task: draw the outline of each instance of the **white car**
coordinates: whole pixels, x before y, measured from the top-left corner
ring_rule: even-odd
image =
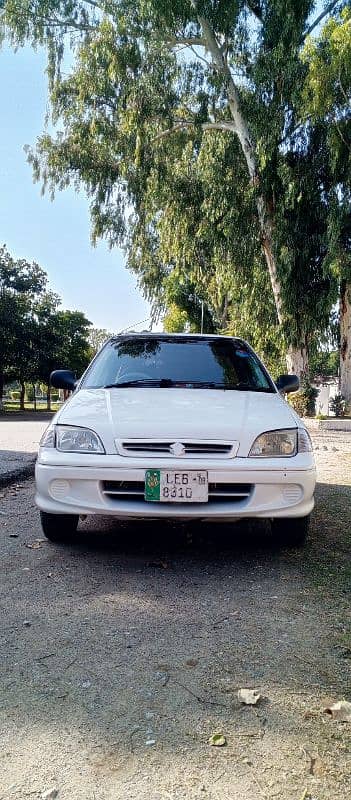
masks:
[[[79,382],[69,370],[55,371],[51,377],[52,386],[73,390],[73,394],[58,412],[42,438],[36,466],[36,501],[41,513],[42,530],[50,540],[69,540],[75,533],[80,515],[108,515],[125,520],[164,518],[231,522],[244,518],[267,518],[283,541],[292,545],[302,544],[308,531],[309,517],[314,505],[315,467],[310,437],[302,422],[281,394],[298,389],[297,376],[281,376],[275,384],[249,345],[241,339],[223,336],[147,333],[114,336],[102,347]]]

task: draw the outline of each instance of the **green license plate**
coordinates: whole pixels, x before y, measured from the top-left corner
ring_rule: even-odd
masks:
[[[203,503],[208,502],[208,475],[206,471],[166,470],[146,470],[145,475],[145,500],[151,502],[184,503]]]

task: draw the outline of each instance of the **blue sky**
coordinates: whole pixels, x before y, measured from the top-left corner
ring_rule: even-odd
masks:
[[[1,112],[0,135],[0,243],[5,244],[13,256],[37,261],[48,274],[50,287],[60,295],[65,308],[82,310],[94,325],[116,332],[149,316],[149,309],[136,286],[136,278],[124,268],[123,253],[115,249],[111,252],[103,241],[94,249],[90,243],[90,227],[88,203],[83,193],[77,194],[71,189],[57,193],[54,202],[41,194],[40,184],[33,184],[31,167],[27,163],[23,148],[25,144],[33,144],[43,130],[47,99],[44,53],[25,48],[16,52],[4,47],[0,52],[0,104]]]

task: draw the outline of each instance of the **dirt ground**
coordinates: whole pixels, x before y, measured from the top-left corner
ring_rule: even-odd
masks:
[[[43,541],[31,481],[0,490],[1,566],[0,800],[49,797],[61,800],[266,800],[347,800],[351,795],[351,724],[335,722],[323,710],[331,700],[351,699],[350,575],[351,505],[351,439],[337,434],[315,436],[319,483],[310,541],[301,552],[273,547],[265,524],[226,526],[119,525],[99,518],[81,524],[79,538],[75,546],[56,546]],[[241,706],[236,695],[240,687],[257,688],[263,697],[256,707]],[[224,733],[227,744],[220,748],[207,743],[214,732]]]

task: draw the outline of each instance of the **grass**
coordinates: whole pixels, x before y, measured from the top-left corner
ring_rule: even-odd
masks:
[[[4,413],[21,413],[18,401],[6,401],[4,404]],[[42,412],[47,411],[47,405],[45,401],[41,402],[37,401],[36,408],[36,412]],[[25,406],[24,410],[33,412],[35,410],[33,402],[25,402]],[[57,403],[51,403],[51,411],[57,411],[61,406]]]

